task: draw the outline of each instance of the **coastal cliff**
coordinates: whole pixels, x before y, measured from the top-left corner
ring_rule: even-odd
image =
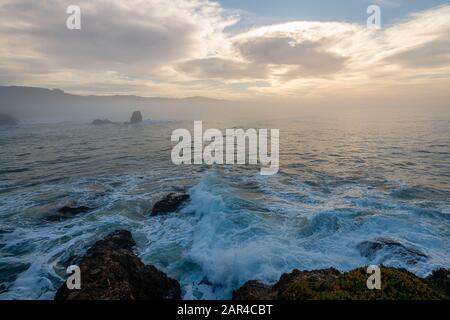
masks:
[[[149,265],[144,265],[136,255],[132,251],[135,243],[130,232],[121,230],[112,233],[102,240],[98,241],[90,248],[80,264],[82,284],[80,290],[69,290],[64,283],[56,293],[55,300],[144,300],[181,299],[181,291],[179,283],[175,280],[168,277],[162,272],[153,266]]]
[[[290,273],[282,275],[279,281],[273,285],[265,284],[255,280],[249,281],[233,292],[233,300],[441,300],[450,298],[450,270],[441,269],[434,272],[426,278],[420,278],[405,270],[392,268],[382,267],[382,290],[368,290],[366,285],[367,277],[366,268],[360,268],[344,273],[332,268],[321,270],[303,271],[295,270]],[[55,300],[142,300],[181,299],[181,287],[178,281],[170,278],[152,265],[144,265],[132,251],[135,244],[130,231],[120,230],[112,233],[92,246],[81,261],[82,286],[80,290],[69,290],[64,282],[55,295]]]

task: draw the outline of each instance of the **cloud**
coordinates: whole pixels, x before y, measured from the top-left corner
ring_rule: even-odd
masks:
[[[277,25],[255,29],[248,32],[236,35],[229,39],[232,49],[231,55],[234,59],[211,57],[185,62],[179,66],[178,70],[193,77],[206,76],[229,79],[235,76],[236,79],[260,79],[263,74],[267,79],[277,79],[283,82],[301,77],[327,77],[340,70],[344,69],[347,57],[332,48],[332,43],[339,43],[339,36],[343,36],[355,28],[350,24],[335,24],[342,33],[329,33],[330,23],[302,22]],[[195,68],[185,68],[195,64]]]
[[[431,68],[450,67],[450,40],[448,35],[450,34],[450,6],[444,6],[416,14],[408,21],[401,23],[390,28],[384,33],[388,43],[384,62],[398,64],[411,69],[424,68]]]
[[[226,59],[214,57],[209,58],[192,60],[181,63],[178,67],[179,70],[192,76],[197,78],[220,79],[227,79],[231,80],[236,79],[250,79],[265,78],[267,75],[266,66],[253,63],[249,63],[231,59]]]
[[[98,0],[94,2],[85,0],[77,1],[82,13],[82,30],[68,30],[65,25],[66,9],[73,1],[57,0],[39,1],[29,0],[7,1],[0,7],[0,42],[5,49],[2,56],[13,61],[21,71],[26,68],[33,70],[43,62],[52,65],[53,69],[71,69],[99,72],[113,70],[132,76],[158,74],[158,69],[174,61],[191,56],[204,55],[219,48],[223,42],[223,29],[234,22],[233,16],[227,16],[217,3],[204,0],[149,1],[137,0],[122,1]]]
[[[244,58],[257,63],[269,65],[282,65],[292,67],[286,72],[282,74],[285,77],[289,75],[293,78],[311,75],[311,76],[326,75],[341,70],[344,66],[346,58],[326,50],[320,41],[307,41],[297,42],[295,38],[283,36],[284,37],[264,37],[251,39],[239,44],[239,50]]]
[[[417,47],[394,55],[386,58],[387,62],[398,64],[410,68],[431,68],[444,67],[449,65],[450,57],[450,39],[440,39],[442,38],[425,43]]]
[[[450,6],[442,6],[414,14],[388,28],[379,31],[369,30],[362,24],[341,22],[297,21],[254,28],[241,32],[231,27],[240,19],[236,11],[224,10],[218,2],[206,0],[116,0],[76,1],[82,10],[82,30],[72,31],[65,28],[66,8],[73,1],[63,0],[3,0],[0,6],[0,84],[13,84],[58,87],[79,92],[93,93],[130,92],[145,95],[212,95],[248,97],[287,96],[317,96],[333,90],[369,90],[368,88],[434,81],[449,81],[450,67],[450,24]],[[210,89],[213,82],[215,90]]]

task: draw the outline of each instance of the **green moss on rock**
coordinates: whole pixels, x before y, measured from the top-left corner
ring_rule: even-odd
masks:
[[[447,280],[447,274],[424,280],[405,270],[385,267],[381,267],[381,290],[370,290],[367,286],[367,281],[370,275],[366,273],[367,268],[363,267],[345,273],[341,273],[334,269],[307,271],[294,270],[292,273],[283,275],[277,283],[272,286],[265,285],[252,280],[233,293],[233,298],[237,300],[263,300],[267,299],[286,300],[433,300],[448,299],[443,288],[441,279]]]
[[[342,274],[329,288],[322,298],[333,299],[368,300],[425,300],[442,299],[442,296],[431,289],[424,281],[408,271],[383,267],[381,270],[381,290],[369,290],[367,287],[368,274],[366,272],[366,268],[361,268]]]

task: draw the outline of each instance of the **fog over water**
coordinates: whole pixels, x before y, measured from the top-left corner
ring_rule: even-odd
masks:
[[[0,86],[0,113],[12,115],[23,123],[57,123],[61,122],[88,123],[97,118],[121,122],[128,121],[133,111],[141,110],[145,119],[162,121],[193,120],[215,121],[219,119],[231,122],[282,119],[293,117],[326,119],[339,122],[343,121],[358,122],[360,118],[377,119],[381,122],[391,119],[437,119],[450,117],[450,109],[446,100],[434,99],[432,95],[416,97],[413,92],[405,97],[396,97],[395,101],[388,97],[378,96],[356,97],[351,99],[335,96],[326,96],[317,102],[273,100],[248,101],[211,99],[202,97],[190,97],[178,99],[173,98],[143,97],[127,95],[106,95],[96,96],[71,94],[58,89],[48,89],[28,87],[8,86]],[[433,98],[433,105],[429,105],[429,100]]]

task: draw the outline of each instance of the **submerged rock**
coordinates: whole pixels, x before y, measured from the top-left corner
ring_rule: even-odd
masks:
[[[80,213],[86,213],[93,209],[86,206],[70,207],[72,206],[64,206],[57,211],[60,213],[66,215],[76,215]]]
[[[400,242],[395,240],[383,238],[379,238],[377,239],[368,241],[364,241],[358,244],[357,248],[360,252],[361,255],[373,261],[381,252],[385,256],[393,255],[401,257],[407,262],[411,264],[415,264],[420,261],[428,259],[428,255],[416,248],[410,245],[403,244]]]
[[[132,115],[129,123],[132,124],[137,124],[142,122],[143,120],[143,119],[142,115],[140,111],[134,111]]]
[[[405,270],[382,267],[381,272],[382,285],[381,290],[368,290],[367,285],[368,275],[365,268],[361,268],[345,273],[341,273],[334,269],[307,271],[304,272],[296,270],[289,274],[284,274],[277,283],[271,286],[255,281],[249,281],[233,293],[233,300],[351,300],[425,300],[448,299],[448,297],[438,291],[433,287],[428,285],[426,280],[420,278]]]
[[[184,203],[190,199],[190,195],[183,193],[170,193],[170,194],[166,196],[163,200],[157,202],[153,207],[151,214],[153,216],[160,214],[169,213],[177,211]]]
[[[130,232],[124,230],[116,231],[94,244],[83,258],[79,266],[81,270],[81,290],[69,290],[64,282],[61,288],[56,292],[55,300],[150,300],[173,299],[181,299],[181,291],[179,283],[175,280],[168,277],[162,272],[153,266],[149,265],[144,265],[136,255],[132,251],[135,243]]]
[[[45,220],[53,222],[63,221],[64,220],[72,218],[80,214],[89,212],[89,211],[93,210],[92,208],[85,206],[64,206],[58,210],[58,213],[45,218]]]
[[[9,115],[0,113],[0,125],[16,125],[18,124],[16,119]]]
[[[113,122],[107,119],[95,119],[92,123],[92,125],[98,125],[113,124]]]

